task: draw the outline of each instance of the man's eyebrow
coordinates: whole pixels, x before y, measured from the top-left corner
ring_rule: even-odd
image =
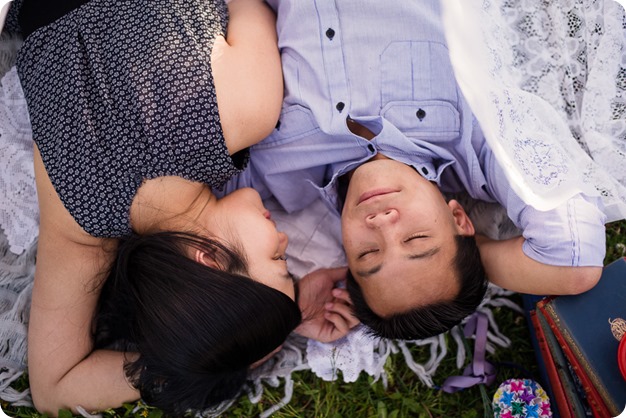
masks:
[[[434,247],[426,251],[420,253],[410,254],[405,258],[412,260],[427,258],[432,257],[440,251],[441,247],[437,246],[439,247]],[[370,277],[378,272],[382,269],[383,263],[377,265],[370,269],[363,271],[356,271],[357,275],[364,279]]]
[[[416,259],[427,258],[428,258],[433,256],[439,252],[441,248],[442,247],[434,247],[422,253],[411,254],[406,258],[412,260]]]

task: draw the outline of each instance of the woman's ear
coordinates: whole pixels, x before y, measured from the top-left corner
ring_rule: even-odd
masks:
[[[195,261],[208,267],[216,269],[220,269],[219,263],[215,260],[215,256],[214,252],[208,252],[204,250],[196,249],[195,256]]]
[[[473,224],[471,220],[459,202],[453,199],[448,202],[449,209],[451,209],[452,213],[455,223],[456,228],[460,235],[465,236],[472,236],[475,234],[475,230]]]

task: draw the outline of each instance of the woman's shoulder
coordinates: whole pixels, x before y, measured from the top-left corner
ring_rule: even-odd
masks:
[[[271,133],[278,121],[283,95],[283,86],[281,64],[275,25],[275,16],[269,7],[261,0],[233,0],[228,7],[230,15],[227,37],[216,37],[211,56],[211,65],[216,91],[220,119],[227,147],[231,155],[260,141]]]

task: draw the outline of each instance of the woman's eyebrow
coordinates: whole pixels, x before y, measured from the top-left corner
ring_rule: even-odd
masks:
[[[360,277],[364,279],[369,277],[381,270],[382,267],[384,263],[382,263],[372,268],[365,271],[358,271],[356,272]]]
[[[299,297],[299,292],[298,279],[296,276],[289,272],[287,272],[286,277],[286,279],[288,279],[292,281],[294,286],[294,300],[297,304],[298,303]]]

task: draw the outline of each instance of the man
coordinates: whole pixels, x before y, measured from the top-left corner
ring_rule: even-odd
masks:
[[[251,185],[266,196],[273,195],[287,212],[300,210],[321,196],[332,210],[341,211],[343,242],[349,266],[348,285],[357,316],[378,335],[391,338],[418,339],[444,332],[474,311],[484,296],[487,276],[491,282],[515,291],[542,294],[578,293],[592,287],[599,277],[604,251],[604,217],[599,199],[579,195],[552,211],[540,212],[527,205],[509,188],[502,170],[495,160],[455,80],[441,24],[439,4],[436,0],[395,2],[392,8],[384,2],[327,0],[300,2],[296,0],[269,0],[278,15],[277,25],[285,83],[285,95],[282,114],[273,134],[251,150],[251,168],[228,187]],[[474,227],[458,201],[446,201],[442,193],[465,191],[475,199],[503,204],[514,223],[525,232],[523,237],[498,242],[475,236]]]

